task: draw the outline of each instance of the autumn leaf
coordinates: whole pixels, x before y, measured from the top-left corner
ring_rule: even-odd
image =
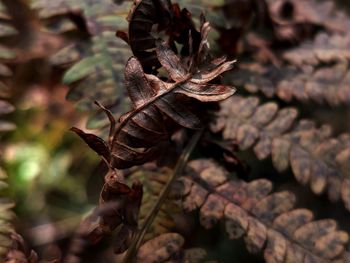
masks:
[[[345,246],[349,239],[348,234],[344,231],[338,230],[336,220],[329,219],[314,220],[314,216],[310,210],[301,208],[294,208],[296,198],[291,192],[287,191],[272,193],[272,183],[265,179],[258,179],[247,183],[237,179],[230,179],[227,172],[213,161],[204,159],[199,159],[189,163],[188,174],[181,179],[183,184],[183,201],[184,209],[188,211],[199,209],[200,223],[206,228],[211,228],[220,220],[225,220],[225,227],[230,239],[237,239],[243,237],[248,251],[252,253],[263,252],[266,262],[302,262],[304,258],[312,262],[332,262],[346,260],[348,255]]]
[[[231,69],[234,61],[226,61],[222,59],[213,60],[203,65],[193,64],[188,68],[180,62],[180,59],[165,42],[157,41],[156,53],[159,61],[174,82],[165,82],[156,76],[145,74],[139,60],[132,56],[128,61],[125,68],[125,85],[133,106],[133,110],[121,116],[111,140],[109,148],[110,156],[110,167],[121,169],[144,163],[156,157],[157,145],[160,142],[165,140],[169,135],[164,124],[164,120],[165,116],[182,126],[190,129],[199,129],[201,126],[201,121],[185,102],[184,97],[194,98],[202,102],[213,102],[226,99],[234,93],[234,88],[227,86],[208,83],[224,72]],[[77,129],[72,129],[84,138],[93,149],[108,160],[109,156],[106,152],[105,144],[99,138],[95,137],[95,141],[99,141],[98,145],[90,140],[91,136],[83,134]]]

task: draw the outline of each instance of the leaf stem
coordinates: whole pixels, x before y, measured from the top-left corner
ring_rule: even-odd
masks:
[[[144,104],[141,106],[135,109],[121,121],[114,131],[114,135],[112,141],[114,141],[117,136],[122,129],[128,122],[131,119],[137,114],[146,108],[151,105],[157,100],[172,92],[182,85],[184,83],[188,81],[188,80],[193,76],[189,75],[183,80],[172,84],[172,85],[169,89],[160,93],[153,97]],[[114,144],[112,143],[111,153],[112,151],[113,153],[113,148]]]
[[[186,146],[178,160],[171,177],[167,183],[162,190],[156,202],[148,214],[146,218],[142,227],[130,246],[125,257],[124,258],[123,263],[131,263],[133,258],[134,252],[139,248],[144,237],[147,232],[153,221],[157,215],[169,192],[170,191],[170,187],[177,177],[181,174],[185,167],[190,155],[198,142],[203,133],[204,129],[201,129],[194,134],[190,141]]]

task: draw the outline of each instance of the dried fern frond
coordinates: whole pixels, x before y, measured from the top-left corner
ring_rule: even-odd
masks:
[[[350,69],[347,62],[343,61],[332,65],[320,65],[316,67],[308,67],[298,68],[294,66],[289,66],[277,67],[273,65],[264,66],[254,63],[240,65],[240,69],[234,71],[226,76],[227,81],[231,84],[238,87],[244,87],[249,93],[256,93],[260,92],[265,96],[269,98],[277,97],[284,101],[289,102],[294,99],[306,104],[311,101],[321,104],[326,103],[334,107],[341,105],[350,105]]]
[[[336,138],[332,137],[331,128],[327,125],[317,128],[313,121],[305,120],[296,120],[298,112],[296,109],[291,107],[279,109],[276,103],[270,102],[260,105],[258,98],[254,97],[243,98],[239,96],[235,96],[222,103],[222,109],[215,125],[211,126],[213,131],[223,131],[223,135],[224,139],[236,140],[243,151],[251,147],[259,160],[261,160],[271,156],[275,168],[280,172],[284,171],[290,166],[298,182],[304,185],[309,184],[314,193],[319,194],[327,190],[329,198],[333,201],[340,199],[344,202],[345,207],[350,211],[350,181],[349,174],[350,152],[350,136],[346,133]]]
[[[80,110],[93,110],[93,101],[97,100],[110,109],[113,113],[118,114],[127,110],[130,103],[123,88],[123,83],[124,79],[123,70],[125,64],[131,53],[127,45],[123,40],[116,38],[115,33],[116,29],[123,29],[127,27],[125,17],[131,4],[130,2],[117,5],[108,0],[100,1],[92,1],[94,0],[75,3],[81,9],[82,15],[90,35],[87,39],[85,38],[64,48],[51,58],[52,65],[69,67],[63,76],[63,82],[71,87],[67,97],[70,100],[78,101],[77,106]],[[87,124],[88,128],[100,128],[107,125],[108,121],[104,114],[100,112],[92,115]]]
[[[165,123],[171,121],[182,127],[192,129],[200,129],[202,123],[190,103],[190,97],[202,102],[216,102],[226,99],[234,93],[235,89],[229,86],[208,83],[222,73],[231,69],[235,61],[227,61],[223,58],[206,61],[206,56],[200,52],[205,48],[204,44],[200,45],[198,61],[194,61],[198,56],[191,56],[192,63],[184,65],[179,56],[178,57],[164,41],[157,41],[156,53],[159,61],[173,82],[165,82],[154,75],[145,74],[139,60],[133,56],[128,60],[125,70],[125,85],[133,105],[132,110],[121,116],[117,126],[112,115],[108,110],[104,109],[111,122],[110,134],[108,144],[96,135],[88,134],[77,128],[72,128],[94,151],[103,157],[111,168],[123,169],[142,164],[155,159],[161,142],[167,141],[171,132]],[[203,38],[200,43],[205,43],[207,38]]]
[[[306,41],[299,46],[283,53],[283,58],[290,63],[298,66],[309,65],[316,66],[323,63],[345,62],[350,60],[350,34],[333,34],[319,33],[314,40],[310,41]]]
[[[145,263],[151,263],[156,262],[163,263],[167,262],[182,263],[182,262],[197,263],[205,262],[204,260],[206,256],[205,250],[199,248],[185,249],[183,247],[185,241],[183,237],[176,233],[166,233],[158,236],[144,243],[139,249],[137,253],[137,257],[136,262]]]
[[[225,219],[226,230],[230,238],[234,239],[244,237],[247,249],[253,253],[263,251],[266,262],[332,262],[337,259],[342,260],[349,260],[347,253],[343,253],[349,238],[347,233],[337,229],[337,222],[332,219],[313,220],[313,213],[307,209],[294,209],[295,196],[287,191],[271,193],[272,187],[271,182],[265,179],[260,179],[247,183],[240,180],[229,180],[226,171],[216,165],[213,161],[203,160],[197,160],[190,163],[188,175],[182,178],[184,193],[183,207],[189,211],[200,208],[200,222],[205,228],[210,228],[220,220]]]

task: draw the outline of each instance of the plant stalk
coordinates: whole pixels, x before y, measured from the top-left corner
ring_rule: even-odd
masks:
[[[130,246],[125,257],[124,258],[123,263],[129,263],[133,262],[133,258],[134,254],[140,246],[144,237],[147,232],[153,221],[157,215],[169,192],[170,191],[170,187],[177,177],[181,174],[185,167],[190,155],[198,142],[204,130],[205,129],[201,129],[194,134],[190,141],[186,146],[179,158],[173,172],[172,176],[162,190],[156,202],[148,214],[142,227]]]

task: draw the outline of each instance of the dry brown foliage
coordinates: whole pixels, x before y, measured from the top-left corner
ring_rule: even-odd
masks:
[[[258,179],[248,183],[237,179],[230,179],[226,171],[212,161],[200,159],[189,163],[188,175],[182,178],[184,199],[183,204],[185,210],[190,211],[200,208],[200,223],[207,228],[211,228],[220,220],[224,219],[227,233],[231,239],[243,237],[248,250],[253,253],[263,250],[266,262],[328,262],[336,260],[343,263],[348,259],[345,247],[349,238],[347,233],[337,229],[337,222],[332,219],[313,220],[313,213],[307,209],[294,208],[295,197],[291,192],[287,191],[272,193],[272,183],[265,179]]]
[[[295,207],[297,197],[290,191],[272,192],[272,181],[258,178],[249,182],[232,176],[215,161],[200,159],[190,162],[184,176],[182,170],[192,150],[185,151],[193,133],[201,140],[195,156],[209,156],[221,161],[242,178],[249,178],[249,170],[235,153],[251,149],[259,161],[270,157],[274,167],[280,174],[291,172],[301,185],[309,185],[313,193],[320,195],[325,193],[332,202],[340,200],[350,212],[350,137],[348,133],[334,134],[330,125],[318,125],[315,120],[297,118],[309,114],[297,109],[316,101],[321,108],[325,103],[348,111],[350,103],[350,19],[332,0],[234,0],[211,3],[201,0],[181,0],[179,5],[168,0],[135,0],[133,6],[131,1],[87,0],[1,0],[0,12],[0,116],[11,113],[15,108],[5,100],[19,68],[37,59],[53,72],[67,70],[55,76],[69,86],[68,99],[76,100],[78,108],[94,112],[87,123],[90,128],[104,128],[110,125],[109,136],[90,134],[76,128],[72,128],[102,159],[102,166],[108,170],[104,177],[98,206],[77,228],[65,257],[65,262],[73,263],[81,261],[90,248],[92,252],[111,236],[113,251],[127,262],[204,262],[205,252],[200,249],[189,249],[185,238],[176,233],[176,216],[199,209],[201,225],[208,229],[224,219],[226,231],[231,239],[243,238],[249,253],[263,253],[266,262],[337,262],[349,262],[348,233],[339,229],[336,219],[317,219],[311,210]],[[38,262],[37,257],[14,231],[10,222],[13,217],[11,201],[0,199],[0,256],[10,262]],[[236,68],[231,72],[235,61],[220,57],[214,59],[209,53],[209,42],[218,52],[238,60]],[[0,120],[0,132],[13,130],[15,126],[10,121]],[[0,169],[0,191],[7,187],[5,174]],[[214,28],[214,35],[209,34],[210,26],[200,11],[205,11]],[[183,175],[177,182],[169,184],[178,174]],[[245,93],[254,93],[262,98],[249,96]],[[226,76],[221,84],[220,77],[224,72]],[[232,96],[235,91],[236,86],[240,94]],[[216,150],[205,152],[211,146]],[[195,10],[196,18],[189,10]]]
[[[270,156],[276,169],[281,172],[291,167],[297,181],[304,185],[309,184],[314,193],[320,194],[327,190],[329,198],[333,201],[340,199],[344,202],[345,207],[350,211],[350,199],[349,186],[350,182],[348,178],[350,150],[349,138],[349,134],[343,134],[337,137],[332,137],[331,127],[327,125],[317,128],[314,122],[309,120],[297,120],[298,110],[292,107],[288,107],[280,109],[276,103],[270,102],[260,105],[258,97],[251,97],[245,98],[236,96],[222,103],[222,108],[218,118],[212,128],[214,132],[222,131],[225,139],[236,140],[243,151],[251,147],[260,161]]]

